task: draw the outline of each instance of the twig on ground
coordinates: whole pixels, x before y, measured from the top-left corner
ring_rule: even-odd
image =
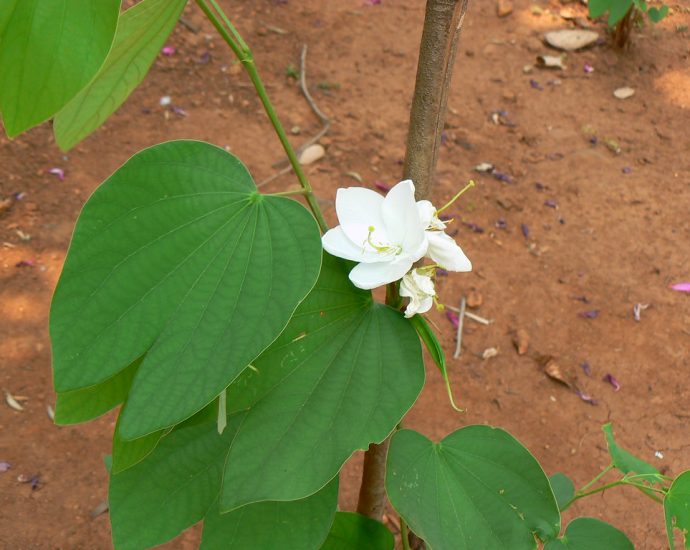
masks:
[[[464,317],[484,325],[489,325],[494,321],[491,319],[487,319],[468,311],[465,310]],[[449,305],[445,305],[446,308],[457,313],[460,313],[460,309]]]
[[[200,29],[199,27],[184,17],[180,17],[178,21],[181,24],[185,27],[190,31],[196,34],[199,33]]]
[[[454,358],[459,358],[461,351],[462,338],[463,324],[464,318],[466,314],[466,298],[463,296],[460,303],[458,325],[456,335],[456,346],[454,354]]]

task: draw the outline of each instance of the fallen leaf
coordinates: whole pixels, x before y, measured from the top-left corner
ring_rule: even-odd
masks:
[[[566,377],[563,373],[561,367],[553,358],[546,363],[544,367],[544,371],[547,376],[552,379],[568,387],[568,388],[572,388],[572,384]]]
[[[621,386],[617,379],[616,379],[612,374],[608,373],[603,377],[603,381],[607,382],[613,386],[614,390],[616,392],[620,390]]]

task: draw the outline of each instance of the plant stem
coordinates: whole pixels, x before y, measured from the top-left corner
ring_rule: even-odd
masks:
[[[577,493],[578,494],[582,493],[601,479],[604,475],[616,467],[611,462],[605,469],[596,476],[589,482],[582,487]]]
[[[300,189],[296,190],[292,190],[280,192],[272,193],[269,194],[272,196],[291,196],[300,195],[305,196],[309,194],[309,193],[310,192],[305,189]]]
[[[460,32],[469,0],[427,0],[414,95],[411,112],[404,169],[404,177],[415,182],[417,200],[431,198],[439,144],[444,122],[448,91]],[[365,455],[357,512],[380,521],[385,505],[385,463],[390,437],[379,445],[371,445]],[[394,298],[392,290],[388,289],[388,301]]]
[[[577,500],[606,490],[613,487],[624,485],[631,486],[637,488],[647,496],[657,502],[663,502],[660,498],[651,493],[658,493],[665,495],[665,491],[642,484],[631,482],[628,477],[625,477],[616,481],[606,484],[589,491],[585,491],[585,489],[595,483],[597,479],[602,477],[606,472],[613,468],[613,464],[608,468],[574,495],[574,496],[570,501],[565,504],[561,511],[563,512],[573,504]]]
[[[206,0],[196,0],[197,4],[241,62],[254,86],[269,119],[282,145],[300,184],[304,190],[306,200],[322,232],[327,232],[328,226],[313,191],[294,150],[267,94],[264,84],[260,77],[251,51],[237,30],[214,0],[210,0],[213,10]],[[220,13],[220,18],[214,12]]]
[[[409,537],[409,529],[408,525],[402,516],[400,516],[401,538],[403,550],[410,550]]]

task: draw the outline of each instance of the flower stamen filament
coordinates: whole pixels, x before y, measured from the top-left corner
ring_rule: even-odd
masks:
[[[442,207],[435,212],[437,216],[442,212],[448,208],[464,193],[470,188],[475,186],[474,180],[470,180],[468,184],[462,189],[447,203]]]

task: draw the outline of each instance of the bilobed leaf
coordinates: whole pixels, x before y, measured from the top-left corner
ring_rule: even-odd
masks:
[[[215,422],[207,422],[183,424],[161,439],[157,447],[145,460],[122,472],[111,475],[109,495],[110,513],[114,545],[118,550],[146,548],[166,542],[204,517],[216,500],[221,485],[223,466],[228,446],[242,420],[242,414],[228,417],[228,426],[222,435],[217,434]]]
[[[172,30],[187,0],[143,0],[121,15],[112,47],[103,65],[95,76],[57,115],[54,122],[54,131],[58,145],[64,150],[68,150],[100,126],[126,99],[129,95],[143,80],[165,41]]]
[[[608,25],[611,27],[617,24],[627,13],[632,7],[633,3],[633,0],[616,0],[610,3],[609,10]]]
[[[667,534],[670,544],[670,548],[676,548],[675,544],[674,529],[679,529],[684,540],[684,548],[690,549],[690,469],[679,475],[673,482],[669,490],[664,499],[664,505],[665,519]]]
[[[545,546],[543,550],[634,550],[634,546],[625,534],[610,524],[594,518],[581,517],[575,519],[569,523],[562,538],[549,541]]]
[[[572,480],[564,474],[560,473],[556,473],[549,477],[549,481],[558,505],[559,510],[563,510],[565,505],[571,501],[575,494],[575,488]]]
[[[264,500],[295,500],[313,493],[334,477],[348,457],[356,450],[368,448],[370,443],[383,441],[412,405],[423,387],[424,371],[419,340],[413,328],[398,311],[372,301],[370,292],[355,288],[348,279],[348,265],[325,253],[321,274],[315,287],[297,310],[284,332],[253,364],[256,370],[249,370],[228,388],[227,402],[228,410],[248,409],[246,417],[230,447],[221,497],[221,510],[229,511],[249,503]]]
[[[636,457],[629,452],[618,445],[614,438],[612,424],[608,423],[602,427],[606,437],[608,449],[613,461],[615,467],[625,474],[631,473],[640,474],[659,474],[658,470],[648,463]],[[647,481],[657,482],[661,482],[650,477]]]
[[[295,309],[315,283],[320,269],[321,246],[317,224],[305,208],[294,200],[259,194],[248,172],[235,156],[204,142],[178,141],[160,144],[138,153],[99,187],[86,204],[80,216],[52,304],[50,321],[55,388],[60,393],[100,384],[119,373],[136,358],[147,353],[136,374],[121,419],[119,431],[123,439],[135,439],[182,421],[209,403],[259,355],[283,330]]]
[[[7,134],[12,137],[35,125],[48,119],[64,106],[95,74],[105,59],[113,40],[119,14],[120,0],[0,0],[0,109]]]
[[[381,523],[375,520],[356,513],[346,512],[337,512],[333,524],[326,540],[320,550],[393,550],[395,542],[392,533]]]
[[[666,17],[669,11],[669,8],[666,4],[658,8],[656,7],[650,7],[647,13],[650,19],[655,23],[659,22]]]
[[[437,445],[413,430],[401,430],[393,436],[389,450],[386,477],[386,489],[392,505],[416,533],[435,550],[473,550],[479,548],[508,548],[515,550],[536,548],[535,533],[544,541],[557,537],[560,529],[560,514],[547,478],[537,461],[521,444],[505,431],[487,426],[468,426],[450,434]]]
[[[327,537],[336,512],[338,497],[338,478],[336,477],[322,489],[314,494],[301,500],[281,502],[260,502],[245,506],[232,512],[221,514],[216,501],[205,517],[201,550],[212,550],[224,548],[233,549],[270,550],[283,549],[317,549]]]
[[[130,389],[132,381],[140,365],[143,358],[137,358],[127,367],[107,380],[92,386],[57,394],[55,413],[55,422],[59,425],[75,424],[93,419],[107,412],[124,401]]]

